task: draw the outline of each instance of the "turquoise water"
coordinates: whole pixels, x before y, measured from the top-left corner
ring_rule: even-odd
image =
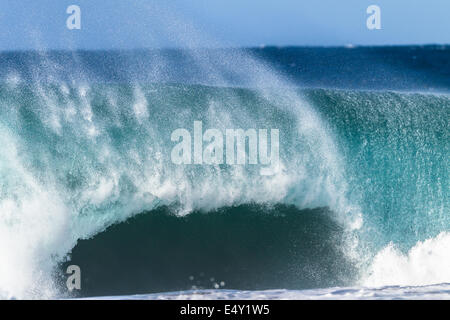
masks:
[[[128,294],[212,288],[263,290],[279,288],[296,290],[340,286],[392,284],[387,274],[401,275],[401,284],[419,285],[450,281],[447,233],[449,229],[449,127],[450,99],[447,93],[419,90],[409,92],[390,89],[370,90],[344,77],[351,88],[338,88],[339,70],[330,70],[328,88],[303,88],[283,76],[285,67],[273,68],[242,53],[227,72],[214,70],[210,74],[223,75],[214,85],[193,84],[194,79],[169,83],[120,79],[111,71],[103,80],[70,76],[73,67],[35,68],[36,61],[14,69],[11,63],[0,88],[0,271],[0,295],[8,297],[66,297],[64,269],[70,264],[79,264],[84,275],[82,289],[76,296]],[[192,132],[194,121],[202,121],[204,129],[279,129],[280,167],[273,175],[260,175],[261,165],[176,165],[171,160],[171,133],[180,127]],[[432,83],[445,87],[445,69],[438,72],[431,66],[427,72],[437,75]],[[408,65],[411,75],[417,75],[420,68]],[[89,75],[90,66],[76,66]],[[424,276],[414,268],[418,265],[426,271]],[[242,85],[241,79],[252,81],[252,85]],[[398,75],[398,66],[390,70]],[[426,56],[428,48],[419,54]]]

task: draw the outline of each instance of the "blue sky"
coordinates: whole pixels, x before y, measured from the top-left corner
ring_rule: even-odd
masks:
[[[33,49],[94,49],[196,46],[206,47],[225,46],[293,45],[330,46],[353,44],[361,45],[450,43],[450,1],[446,0],[262,0],[57,0],[0,0],[0,50]],[[66,25],[66,8],[73,3],[81,8],[81,30],[67,30]],[[381,8],[381,30],[368,30],[366,26],[366,8],[373,3]]]

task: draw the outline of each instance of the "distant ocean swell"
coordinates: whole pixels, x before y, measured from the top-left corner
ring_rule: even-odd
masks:
[[[69,264],[79,264],[83,273],[83,288],[79,294],[87,296],[157,292],[201,288],[264,289],[273,288],[298,289],[365,284],[369,285],[402,284],[422,285],[450,281],[449,228],[449,127],[450,99],[447,94],[325,89],[299,89],[282,85],[281,78],[262,65],[256,64],[259,71],[252,75],[260,81],[253,86],[209,86],[190,84],[152,84],[113,82],[24,79],[20,73],[9,72],[0,87],[0,144],[0,296],[8,298],[66,297],[64,269]],[[174,142],[169,139],[176,128],[192,129],[194,121],[202,121],[204,128],[280,129],[280,169],[275,175],[261,176],[257,165],[176,165],[169,159]]]

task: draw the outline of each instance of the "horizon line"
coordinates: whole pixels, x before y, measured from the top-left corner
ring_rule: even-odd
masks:
[[[193,50],[250,50],[273,49],[290,49],[294,48],[311,49],[345,49],[368,48],[381,48],[394,47],[398,48],[407,47],[450,47],[450,43],[440,44],[442,43],[428,43],[424,44],[381,44],[369,45],[365,44],[361,45],[357,44],[333,45],[269,45],[249,46],[209,47],[163,47],[117,48],[76,48],[72,49],[68,48],[30,48],[0,49],[0,53],[34,52],[93,52],[114,51],[118,52],[129,51],[150,51]]]

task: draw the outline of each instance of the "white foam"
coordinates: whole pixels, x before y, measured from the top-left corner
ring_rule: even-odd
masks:
[[[398,300],[405,299],[410,300],[414,299],[419,300],[439,299],[446,300],[450,299],[450,284],[437,284],[439,285],[417,287],[405,286],[390,286],[374,288],[360,287],[337,287],[321,289],[299,290],[288,290],[284,289],[274,290],[249,291],[243,290],[227,290],[223,289],[215,290],[198,290],[174,292],[148,294],[119,296],[110,296],[86,298],[89,300]]]
[[[405,254],[399,251],[392,243],[377,254],[370,268],[368,277],[363,282],[365,286],[406,285],[419,286],[443,283],[450,283],[450,233],[444,232],[435,237],[418,243]]]

